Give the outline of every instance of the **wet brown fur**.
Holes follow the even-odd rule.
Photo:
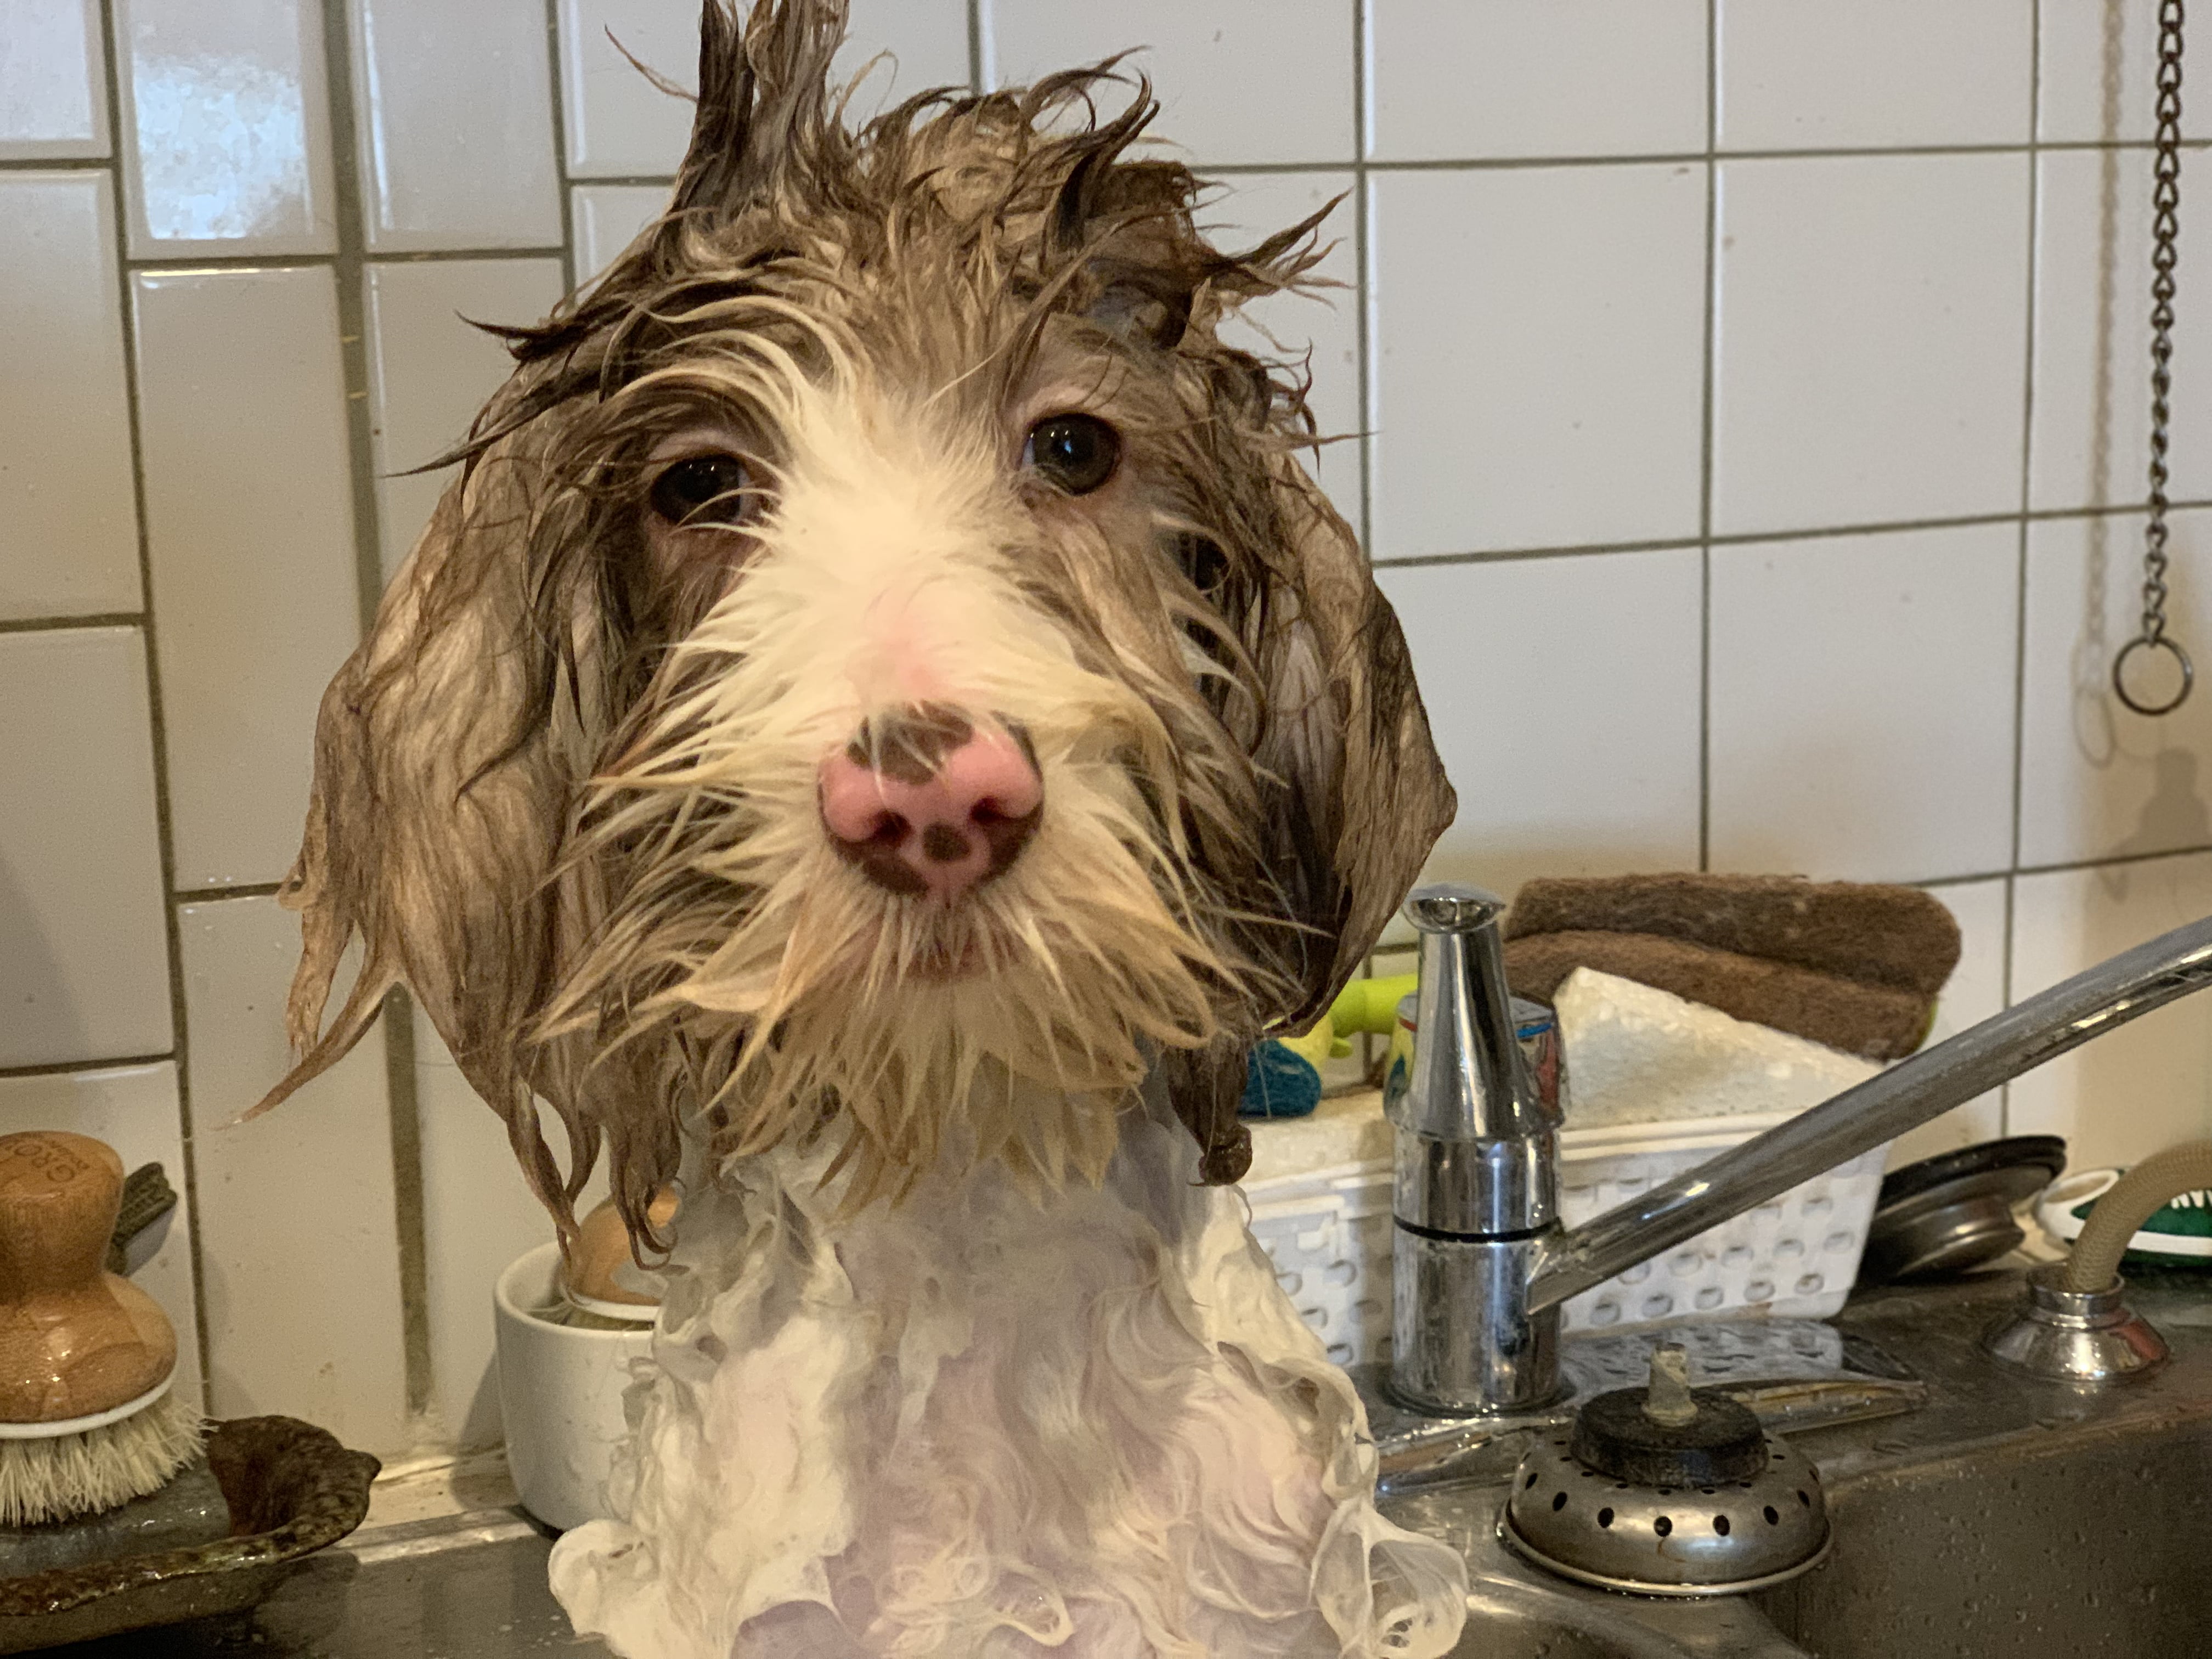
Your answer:
[[[1120,81],[1109,64],[982,96],[927,94],[848,132],[828,78],[845,20],[841,0],[763,0],[746,22],[707,0],[695,135],[670,207],[605,276],[538,325],[503,331],[519,365],[464,447],[465,468],[322,706],[305,844],[283,896],[301,912],[305,947],[289,1011],[300,1061],[264,1109],[329,1066],[362,1036],[392,985],[409,985],[476,1089],[502,1114],[531,1183],[564,1228],[602,1149],[634,1237],[650,1246],[649,1197],[676,1170],[680,1117],[716,1101],[749,1034],[701,1020],[639,1017],[672,974],[664,954],[626,978],[607,957],[678,925],[708,940],[744,913],[749,895],[651,853],[670,823],[595,781],[637,766],[689,672],[673,653],[742,566],[742,551],[672,571],[653,558],[637,525],[652,444],[701,416],[750,422],[772,477],[778,437],[765,411],[732,408],[684,370],[744,335],[817,374],[842,342],[885,374],[988,421],[1047,362],[1095,377],[1123,419],[1143,512],[1102,526],[1012,478],[1038,526],[1024,597],[1086,660],[1140,691],[1174,752],[1156,833],[1211,980],[1209,1029],[1159,1046],[1173,1097],[1215,1182],[1243,1174],[1249,1140],[1235,1116],[1247,1048],[1261,1033],[1309,1025],[1358,966],[1452,812],[1399,629],[1345,526],[1291,459],[1314,435],[1299,373],[1224,344],[1217,329],[1240,302],[1297,285],[1313,265],[1316,216],[1240,255],[1222,254],[1194,226],[1201,186],[1181,164],[1132,153],[1155,109],[1144,91],[1109,118],[1090,100]],[[343,1009],[325,1024],[325,999],[356,935],[366,958]],[[564,1121],[569,1156],[556,1160],[540,1130],[539,1100]],[[1194,637],[1216,668],[1194,682],[1183,655]],[[826,1122],[834,1103],[798,1103]]]

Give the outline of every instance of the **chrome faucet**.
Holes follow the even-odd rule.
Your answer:
[[[2195,922],[2087,969],[1900,1063],[1570,1231],[1557,1216],[1557,1115],[1540,1101],[1510,1020],[1500,927],[1504,902],[1475,887],[1445,884],[1415,889],[1404,912],[1420,935],[1419,986],[1413,1065],[1403,1085],[1386,1091],[1385,1109],[1395,1128],[1394,1347],[1387,1388],[1401,1404],[1433,1415],[1463,1416],[1535,1411],[1559,1397],[1559,1331],[1565,1300],[2123,1024],[2212,982],[2212,917]]]

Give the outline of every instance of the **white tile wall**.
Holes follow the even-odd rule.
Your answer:
[[[562,296],[565,285],[559,260],[531,258],[373,263],[366,271],[366,319],[374,459],[376,471],[382,574],[387,581],[419,537],[454,468],[426,474],[411,471],[465,438],[479,408],[514,366],[502,343],[470,322],[512,325],[538,322]]]
[[[1931,890],[1949,908],[1961,930],[1961,957],[1941,996],[1929,1042],[1938,1042],[2004,1009],[2008,955],[2008,879],[1995,878],[1980,881],[1935,886]],[[1889,1169],[2005,1134],[2003,1088],[1983,1095],[1908,1133],[1892,1144]]]
[[[162,1054],[173,1043],[161,863],[143,639],[137,629],[116,627],[0,635],[0,1069]]]
[[[0,354],[13,394],[0,401],[0,617],[67,617],[137,611],[141,599],[128,402],[118,286],[112,183],[104,170],[0,173]]]
[[[2026,143],[2029,136],[2033,100],[2033,0],[1856,0],[1842,6],[1819,0],[1717,0],[1717,137],[1723,149],[1746,150]],[[2094,0],[2056,0],[2087,10]]]
[[[688,0],[557,0],[568,175],[579,179],[672,176],[681,159],[690,127],[692,105],[659,89],[629,61],[633,58],[672,85],[692,90],[696,83],[698,7]],[[851,107],[855,118],[865,118],[897,100],[939,86],[969,87],[971,76],[968,0],[852,0],[850,38],[836,62],[839,76],[855,76],[881,52],[890,57],[872,69]]]
[[[295,854],[311,771],[313,717],[323,688],[356,641],[359,619],[345,410],[333,275],[326,267],[139,274],[135,288],[143,456],[149,545],[164,701],[176,878],[186,889],[277,881]]]
[[[1378,576],[1405,629],[1440,750],[1459,793],[1460,814],[1431,861],[1433,873],[1510,892],[1528,877],[1692,868],[1698,863],[1699,556],[1682,550],[1385,569]]]
[[[1692,537],[1698,532],[1705,168],[1667,164],[1389,173],[1373,178],[1369,251],[1374,351],[1372,550],[1379,560],[1470,551]]]
[[[2112,656],[2139,626],[2142,522],[2136,514],[2038,522],[2029,527],[2022,713],[2021,860],[2027,866],[2080,862],[2212,845],[2212,698],[2194,696],[2170,717],[2149,718],[2126,710],[2111,691]],[[2172,566],[2167,611],[2174,638],[2212,647],[2212,583],[2199,573],[2212,551],[2212,513],[2179,513],[2171,521]],[[2148,696],[2163,693],[2168,683],[2147,677]]]
[[[554,153],[549,50],[542,0],[349,0],[365,243],[375,253],[460,247],[546,247],[562,240],[560,190]]]
[[[1713,551],[1711,621],[1711,860],[1715,868],[1802,872],[1822,878],[1920,881],[1998,870],[2009,863],[2013,805],[2010,739],[2014,703],[2016,526],[1999,524],[1820,540],[1733,545]]]
[[[117,1150],[127,1172],[158,1162],[179,1200],[176,1207],[146,1238],[132,1241],[133,1281],[154,1297],[175,1328],[179,1349],[174,1387],[188,1399],[199,1396],[202,1377],[192,1266],[191,1197],[181,1129],[176,1071],[172,1062],[0,1078],[0,1134],[58,1129],[98,1138]]]
[[[659,216],[670,203],[671,189],[666,184],[642,185],[577,185],[571,191],[575,273],[580,284],[586,283],[603,271],[650,221]]]
[[[1103,59],[1137,46],[1149,48],[1123,66],[1123,74],[1148,76],[1164,111],[1154,130],[1203,164],[1310,165],[1348,161],[1355,157],[1354,0],[1211,0],[1202,7],[1173,0],[1126,0],[1109,7],[1084,0],[979,0],[987,85],[1024,85],[1042,74]]]
[[[2142,1018],[2014,1081],[2009,1087],[2009,1122],[2013,1133],[2057,1133],[2069,1137],[2075,1168],[2131,1163],[2170,1145],[2212,1135],[2212,1001],[2193,997]],[[2195,854],[2021,876],[2016,880],[2010,989],[2020,999],[2164,932],[2212,913],[2212,855]]]
[[[2137,523],[2081,509],[2140,492],[2151,0],[857,0],[847,71],[889,48],[854,111],[938,82],[1000,84],[1137,45],[1166,105],[1157,131],[1225,177],[1205,217],[1245,240],[1346,186],[1334,301],[1277,300],[1255,322],[1312,357],[1322,420],[1372,437],[1324,453],[1320,475],[1385,560],[1463,801],[1435,868],[1510,888],[1531,873],[1745,864],[1935,881],[1966,938],[1939,1030],[2212,904],[2212,812],[2200,774],[2212,693],[2163,726],[2116,714],[2101,685],[2134,615]],[[359,599],[423,515],[435,481],[375,480],[454,436],[501,362],[453,315],[534,316],[566,268],[588,279],[663,202],[690,118],[612,50],[605,29],[678,85],[693,81],[696,0],[0,1],[0,1123],[51,1116],[196,1163],[212,1402],[301,1411],[378,1449],[480,1443],[489,1432],[488,1279],[544,1225],[435,1045],[396,1073],[421,1121],[422,1167],[392,1159],[382,1037],[267,1123],[219,1129],[284,1063],[274,1018],[296,934],[266,896],[294,852],[315,696],[356,636]],[[2206,1043],[2185,1004],[1913,1136],[1899,1158],[2002,1128],[2059,1127],[2094,1164],[2204,1129]],[[2198,216],[2185,209],[2176,484],[2190,501],[2212,498],[2196,331]],[[2173,629],[2212,667],[2202,514],[2176,518]],[[425,1306],[400,1308],[401,1230],[428,1257]],[[331,131],[331,73],[350,63],[349,131]],[[169,1074],[178,997],[192,1028],[187,1076]],[[407,1376],[402,1330],[428,1339],[428,1368]],[[163,1297],[191,1311],[173,1243]]]
[[[2038,6],[2040,30],[2038,137],[2046,143],[2115,139],[2146,141],[2153,136],[2159,0],[2051,0]],[[2184,137],[2201,139],[2212,135],[2212,116],[2201,98],[2184,98]]]
[[[1304,357],[1313,380],[1308,402],[1322,437],[1339,439],[1301,458],[1353,525],[1359,520],[1361,478],[1359,377],[1358,218],[1352,173],[1327,171],[1231,175],[1200,214],[1200,222],[1221,246],[1241,251],[1337,202],[1319,234],[1322,245],[1334,244],[1310,278],[1318,285],[1311,292],[1274,295],[1257,303],[1227,331],[1231,340],[1264,356],[1296,362]]]
[[[2151,155],[2147,151],[2103,149],[2047,152],[2038,156],[2038,207],[2031,506],[2047,510],[2142,501],[2148,453]],[[2171,491],[2179,499],[2212,497],[2212,386],[2203,371],[2206,353],[2190,349],[2191,330],[2179,328],[2174,340]],[[2183,215],[2179,252],[2184,269],[2200,270],[2212,245],[2198,215]],[[2185,152],[2181,164],[2185,192],[2212,182],[2202,152]]]
[[[0,30],[0,160],[101,157],[110,154],[99,0],[12,0],[4,30]]]
[[[113,0],[131,254],[137,258],[330,253],[337,244],[321,7],[307,0]]]
[[[1714,349],[1713,521],[1717,531],[1743,532],[2008,512],[2019,506],[2027,270],[2027,156],[2018,153],[1734,161],[1719,167]]]
[[[1520,0],[1370,0],[1366,10],[1372,93],[1368,105],[1369,155],[1381,161],[1444,161],[1470,157],[1565,156],[1702,153],[1707,143],[1706,0],[1558,0],[1539,7]]]
[[[514,1259],[556,1236],[550,1218],[523,1181],[502,1120],[471,1091],[426,1018],[416,1013],[414,1069],[421,1131],[428,1332],[437,1437],[447,1443],[473,1449],[497,1443],[500,1435],[492,1298],[495,1279]],[[605,1194],[603,1176],[579,1207],[579,1213]],[[550,1143],[559,1153],[566,1146],[556,1131]]]
[[[297,921],[266,896],[182,905],[178,910],[190,1053],[188,1085],[198,1175],[210,1408],[220,1416],[276,1412],[315,1421],[349,1443],[383,1455],[406,1449],[411,1436],[407,1418],[393,1169],[383,1043],[371,1040],[276,1110],[248,1122],[237,1121],[288,1069],[283,1008],[298,951]]]

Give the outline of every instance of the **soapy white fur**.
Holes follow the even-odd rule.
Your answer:
[[[1198,1184],[1196,1146],[1158,1101],[1128,1114],[1104,1181],[1036,1197],[993,1163],[924,1177],[902,1205],[871,1204],[841,1219],[822,1152],[769,1152],[692,1185],[662,1321],[629,1400],[635,1433],[610,1488],[620,1520],[592,1522],[556,1545],[552,1585],[576,1626],[631,1659],[1012,1659],[1050,1654],[1073,1659],[1431,1659],[1452,1649],[1465,1616],[1464,1565],[1450,1547],[1395,1528],[1373,1508],[1374,1454],[1358,1396],[1282,1293],[1236,1191]]]

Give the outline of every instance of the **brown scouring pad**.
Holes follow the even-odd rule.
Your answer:
[[[1941,901],[1917,889],[1871,884],[1814,883],[1790,877],[1683,874],[1533,880],[1521,889],[1505,923],[1508,975],[1516,994],[1547,1000],[1573,968],[1583,965],[1661,988],[1728,1013],[1871,1059],[1893,1060],[1915,1051],[1932,1023],[1936,995],[1957,963],[1961,942],[1956,923]]]

